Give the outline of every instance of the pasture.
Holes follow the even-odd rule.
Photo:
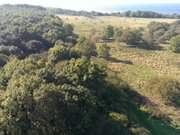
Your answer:
[[[126,44],[117,42],[108,43],[110,50],[111,60],[102,60],[101,62],[105,63],[110,71],[113,71],[115,74],[117,76],[128,82],[129,85],[134,88],[137,92],[146,97],[154,104],[156,109],[162,113],[169,116],[175,125],[180,126],[180,110],[172,106],[166,105],[163,102],[159,97],[153,97],[148,93],[144,87],[147,81],[155,77],[162,77],[160,76],[168,77],[180,80],[180,54],[176,54],[165,50],[147,50],[135,48],[129,48]],[[60,16],[64,21],[73,25],[75,29],[75,32],[79,34],[84,36],[88,36],[94,30],[97,32],[102,32],[104,28],[108,25],[113,25],[111,26],[118,27],[145,28],[149,23],[153,21],[160,22],[172,23],[176,21],[176,19],[155,19],[133,18],[115,17],[109,16],[97,17],[89,18],[91,17],[69,16]]]
[[[135,28],[141,28],[139,27],[145,28],[150,22],[154,21],[159,22],[163,22],[172,23],[176,21],[176,19],[158,19],[136,18],[118,17],[110,16],[92,17],[74,16],[60,16],[60,17],[64,22],[69,23],[73,25],[75,29],[75,32],[82,35],[88,36],[89,32],[96,30],[96,32],[101,32],[105,26],[106,27],[108,25],[114,25],[112,26],[119,28],[117,27],[121,27],[128,28],[126,27]]]

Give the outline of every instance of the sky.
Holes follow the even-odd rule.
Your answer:
[[[0,5],[3,4],[26,4],[39,5],[47,7],[55,7],[68,9],[79,10],[99,10],[99,11],[103,10],[107,8],[107,9],[111,7],[119,5],[136,4],[152,4],[157,3],[157,4],[161,3],[166,4],[164,3],[169,3],[173,4],[174,3],[179,3],[180,5],[180,0],[0,0]]]

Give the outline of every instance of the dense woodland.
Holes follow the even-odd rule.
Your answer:
[[[109,49],[106,42],[114,40],[121,42],[126,42],[127,44],[146,49],[156,49],[161,42],[168,42],[170,39],[172,45],[170,49],[174,52],[178,53],[180,49],[180,36],[180,21],[171,25],[164,23],[151,22],[146,30],[142,29],[133,29],[115,28],[112,26],[105,27],[100,40],[103,41],[103,45],[96,46],[95,38],[89,39],[76,34],[72,25],[64,23],[59,17],[51,14],[45,14],[43,7],[19,6],[8,9],[9,5],[1,6],[0,23],[0,60],[1,64],[0,75],[0,135],[93,135],[157,135],[157,129],[153,128],[153,124],[147,122],[150,118],[151,114],[142,112],[139,108],[144,102],[144,98],[136,92],[125,81],[117,77],[113,72],[108,70],[105,65],[100,63],[99,59],[110,59]],[[159,78],[159,80],[153,80],[148,83],[146,87],[154,89],[161,95],[165,102],[180,105],[179,96],[180,98],[180,83],[176,80]],[[153,116],[152,120],[157,120],[162,118]],[[144,117],[143,121],[139,116]],[[27,10],[22,13],[21,10]],[[165,89],[165,91],[160,90]]]

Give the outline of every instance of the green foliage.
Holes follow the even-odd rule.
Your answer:
[[[105,28],[104,35],[105,33],[105,38],[108,39],[113,38],[114,34],[114,27],[110,25],[109,25]]]
[[[0,87],[1,91],[0,102],[0,130],[2,134],[17,135],[33,135],[31,134],[40,135],[40,134],[47,135],[57,135],[61,134],[66,135],[78,135],[82,134],[89,135],[95,134],[96,135],[116,135],[120,133],[124,135],[132,135],[142,133],[138,131],[132,132],[131,128],[138,124],[140,122],[133,118],[136,106],[131,102],[134,102],[133,98],[130,98],[130,87],[123,81],[119,79],[116,85],[112,84],[106,76],[106,72],[102,66],[96,64],[90,59],[85,58],[77,59],[72,59],[68,61],[56,64],[47,64],[48,61],[43,57],[38,57],[32,56],[22,60],[14,59],[7,63],[2,69],[0,75]],[[143,132],[145,133],[149,130],[144,129]],[[112,79],[116,79],[114,76]]]
[[[112,77],[112,72],[107,76],[104,66],[98,65],[98,59],[89,57],[96,55],[95,44],[88,39],[81,37],[76,44],[77,35],[74,34],[72,25],[63,23],[59,17],[40,13],[42,12],[47,13],[45,8],[37,7],[31,7],[24,5],[7,12],[7,10],[0,15],[0,50],[4,55],[0,55],[0,65],[4,66],[0,71],[0,135],[61,135],[117,135],[121,134],[126,135],[135,135],[166,134],[166,131],[160,131],[167,128],[163,124],[156,122],[158,127],[155,126],[151,118],[138,110],[133,97],[140,98],[124,81],[117,77],[117,73]],[[150,81],[147,90],[151,90],[158,94],[166,101],[179,105],[180,92],[180,82],[166,78],[157,80]],[[123,41],[138,46],[143,42],[142,35],[143,30],[137,29],[133,30],[129,29],[124,30],[120,29],[114,29],[113,26],[108,26],[105,32],[106,39],[111,39],[115,37],[119,41]],[[109,55],[109,49],[106,44],[102,44],[97,47],[97,53],[99,57],[108,59]],[[10,59],[5,55],[13,55],[21,57],[34,53],[40,53],[48,50],[48,53],[33,55],[24,59],[19,60],[15,58]],[[167,30],[159,28],[155,29],[152,33],[152,39],[159,36]],[[146,16],[147,14],[140,12],[135,13],[127,12],[127,16],[136,16],[140,13]],[[28,14],[21,12],[28,7]],[[5,7],[10,8],[7,4]],[[169,128],[167,131],[171,131]]]
[[[0,55],[0,67],[4,66],[8,61],[9,60],[8,56],[1,54]]]
[[[134,128],[131,128],[132,133],[135,135],[153,135],[150,133],[151,132],[146,129],[142,127],[138,127]]]
[[[96,50],[95,44],[86,38],[84,37],[80,37],[78,40],[77,45],[76,43],[75,49],[81,56],[85,56],[89,58],[94,55],[95,55],[95,48]]]
[[[180,53],[180,35],[179,35],[177,36],[176,36],[172,38],[171,37],[170,43],[170,47],[169,48],[172,52],[179,53]]]
[[[88,58],[83,58],[81,59],[76,59],[78,60],[73,59],[67,63],[67,65],[64,69],[63,71],[66,78],[68,78],[68,80],[70,80],[75,84],[83,85],[87,87],[94,87],[100,85],[104,82],[104,79],[106,75],[104,72],[103,67],[100,67],[96,64],[95,64],[87,59]]]
[[[124,133],[128,133],[128,129],[121,129],[121,126],[114,127],[109,118],[106,117],[108,113],[108,103],[106,106],[103,96],[107,92],[104,88],[105,80],[105,72],[97,65],[85,58],[75,60],[73,59],[59,68],[53,65],[47,65],[45,59],[30,57],[24,60],[12,60],[5,66],[4,66],[1,74],[2,78],[6,78],[5,86],[2,82],[0,87],[4,90],[0,98],[0,129],[2,134],[19,135],[31,135],[32,133],[36,135],[42,134],[47,135],[56,135],[60,134],[67,135],[75,135],[84,134],[88,135],[95,134],[104,134],[103,126],[110,126],[113,131],[118,131],[123,130]],[[113,132],[108,131],[109,135]]]
[[[110,55],[109,53],[109,49],[111,49],[106,45],[108,44],[99,44],[97,47],[97,53],[98,57],[108,59]]]
[[[142,34],[140,29],[125,29],[122,34],[120,39],[122,39],[120,40],[126,43],[132,45],[137,45],[141,43],[142,38]]]
[[[46,50],[46,48],[43,44],[42,42],[34,40],[31,40],[26,43],[27,51],[30,53],[39,53],[37,52],[41,53],[39,52],[44,51]]]
[[[51,63],[56,63],[61,60],[69,59],[69,50],[65,47],[62,45],[57,45],[53,47],[54,48],[49,49],[48,54],[48,61]]]
[[[125,126],[127,126],[129,121],[128,122],[128,117],[126,115],[117,113],[116,112],[112,112],[109,114],[112,119],[121,123]]]
[[[24,12],[25,14],[32,13],[30,14],[34,13],[55,14],[59,14],[73,16],[84,16],[88,17],[99,16],[111,16],[124,17],[128,17],[145,18],[171,18],[175,19],[180,18],[180,15],[178,14],[163,14],[155,12],[149,11],[131,11],[111,13],[104,13],[95,11],[91,12],[85,11],[77,11],[65,9],[57,8],[45,8],[40,6],[24,5],[11,5],[8,4],[0,6],[0,10],[2,10],[12,14],[13,13],[21,12],[20,13]]]
[[[142,46],[141,44],[142,48],[149,49],[155,49],[157,46],[153,38],[153,36],[149,31],[144,33],[142,38],[143,42]]]
[[[153,41],[159,44],[160,43],[165,41],[162,41],[161,37],[162,39],[162,37],[169,28],[169,24],[167,23],[153,22],[152,22],[147,26],[149,33],[152,37],[151,37]]]
[[[51,15],[39,14],[37,13],[24,15],[23,13],[11,14],[6,13],[2,13],[0,16],[0,28],[1,32],[0,35],[0,52],[5,54],[8,55],[12,55],[12,54],[19,57],[23,57],[33,53],[39,53],[44,51],[48,49],[55,44],[56,41],[61,40],[64,42],[70,43],[74,44],[76,40],[77,36],[73,33],[73,28],[72,26],[68,24],[64,24],[62,20],[58,17]]]
[[[176,80],[166,77],[162,77],[160,78],[154,78],[149,81],[146,85],[146,88],[147,92],[148,92],[154,96],[159,96],[167,103],[173,103],[179,106],[180,104],[180,82],[179,82]]]
[[[114,33],[114,39],[118,42],[122,41],[121,40],[121,37],[123,33],[123,28],[115,28]]]
[[[30,58],[22,61],[17,61],[19,65],[14,65],[14,69],[8,79],[7,84],[4,88],[5,90],[3,95],[1,98],[2,100],[0,110],[0,114],[1,118],[0,123],[0,127],[1,131],[5,134],[26,135],[36,134],[55,135],[60,133],[69,135],[74,134],[83,134],[85,129],[90,128],[89,124],[93,125],[92,120],[93,115],[98,116],[96,110],[95,104],[96,100],[94,96],[91,94],[90,90],[82,86],[75,86],[63,83],[58,81],[59,79],[52,72],[52,68],[50,73],[49,71],[44,69],[46,69],[45,63],[40,60],[34,60]],[[51,79],[46,77],[42,74],[49,72],[49,74],[47,77],[54,77],[53,83],[46,81],[46,79]],[[5,75],[12,68],[10,65],[6,65],[4,68]],[[13,64],[15,61],[11,63],[8,64]],[[60,68],[58,72],[61,72]],[[56,85],[52,84],[56,82]],[[42,72],[44,70],[47,72]]]
[[[115,35],[114,37],[117,42],[124,42],[130,46],[133,47],[141,48],[146,49],[156,49],[159,47],[157,46],[156,45],[156,41],[155,43],[154,38],[153,33],[148,30],[144,30],[143,28],[136,29],[128,28],[125,29],[121,28],[116,28],[115,31]]]

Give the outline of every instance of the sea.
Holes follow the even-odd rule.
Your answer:
[[[110,12],[124,12],[129,10],[134,11],[139,11],[137,10],[146,11],[152,11],[165,14],[172,14],[177,13],[175,14],[180,14],[180,3],[176,4],[134,4],[130,5],[132,4],[124,5],[118,5],[111,7],[110,7],[105,10],[108,10]]]

